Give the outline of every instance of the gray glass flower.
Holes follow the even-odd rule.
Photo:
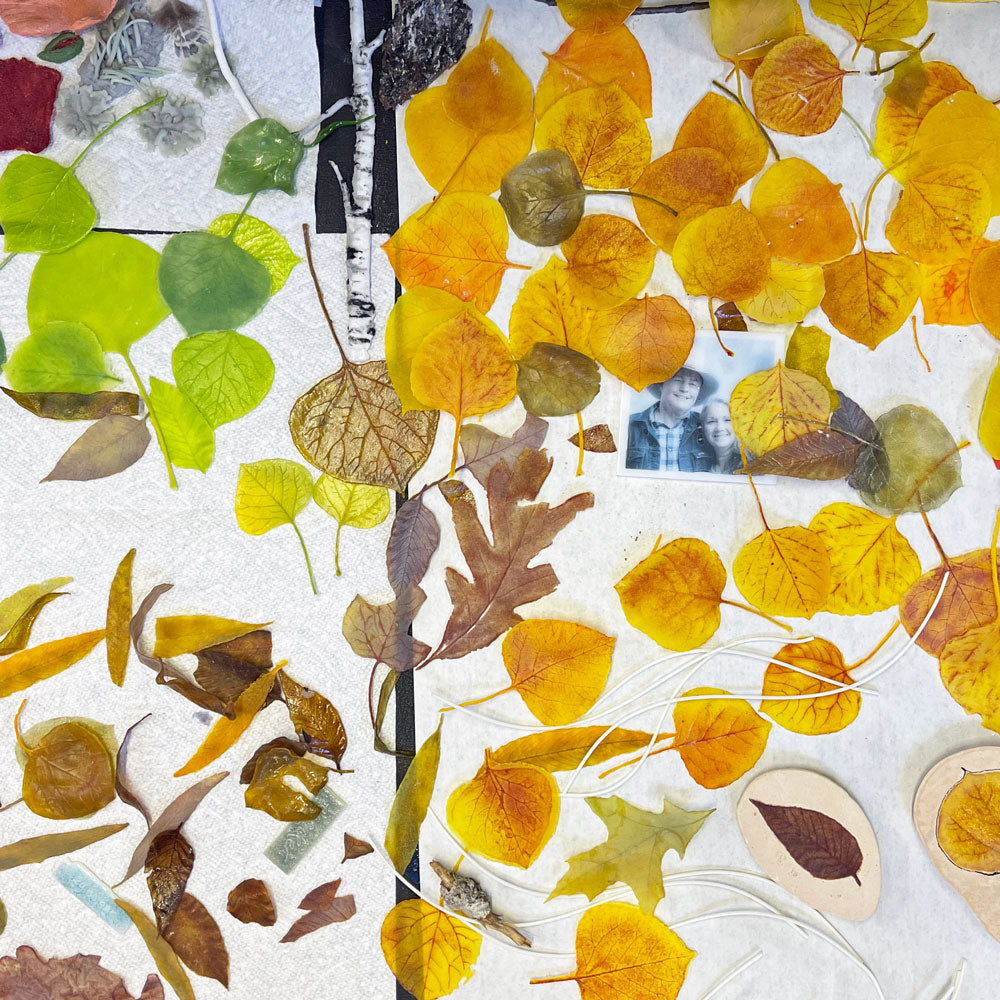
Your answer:
[[[185,154],[204,140],[205,134],[203,127],[203,108],[197,101],[159,89],[146,90],[143,95],[145,102],[161,95],[165,95],[164,102],[146,110],[136,117],[140,135],[150,150],[155,150],[167,156],[175,156]]]

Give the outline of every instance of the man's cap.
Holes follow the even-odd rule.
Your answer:
[[[700,404],[715,394],[719,387],[718,381],[713,375],[690,363],[689,358],[674,375],[686,372],[693,373],[701,378],[701,388],[693,406]],[[668,379],[660,382],[651,383],[647,388],[657,399],[661,396],[663,386]]]

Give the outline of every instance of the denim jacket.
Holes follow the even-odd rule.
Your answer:
[[[660,470],[661,452],[659,438],[650,420],[657,404],[655,403],[644,411],[632,415],[629,422],[625,468],[649,470]],[[682,421],[683,429],[678,449],[678,467],[681,472],[703,472],[711,470],[715,457],[703,437],[698,414],[691,411]]]

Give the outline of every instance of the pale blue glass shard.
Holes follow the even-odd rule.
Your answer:
[[[123,933],[130,929],[132,924],[126,913],[116,905],[114,895],[108,886],[82,865],[76,862],[63,862],[56,868],[55,877],[71,894],[119,933]]]
[[[289,822],[265,851],[265,856],[286,874],[290,873],[302,859],[321,839],[336,819],[347,807],[346,801],[326,786],[312,799],[322,810],[319,816],[307,821]]]

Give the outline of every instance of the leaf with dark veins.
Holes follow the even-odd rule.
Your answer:
[[[422,492],[404,503],[396,511],[386,552],[387,573],[390,584],[397,595],[409,586],[418,584],[427,571],[430,561],[439,544],[440,538],[440,529],[434,514],[424,505]]]
[[[418,666],[431,651],[429,646],[413,637],[409,631],[415,616],[422,605],[426,596],[421,588],[412,584],[400,591],[395,601],[376,606],[358,594],[347,609],[343,621],[343,634],[356,654],[367,659],[373,659],[390,667],[393,671],[404,672]]]
[[[524,449],[541,449],[548,427],[547,421],[527,413],[523,424],[508,438],[478,424],[464,424],[459,435],[465,466],[485,489],[492,468],[503,461],[511,470]]]

